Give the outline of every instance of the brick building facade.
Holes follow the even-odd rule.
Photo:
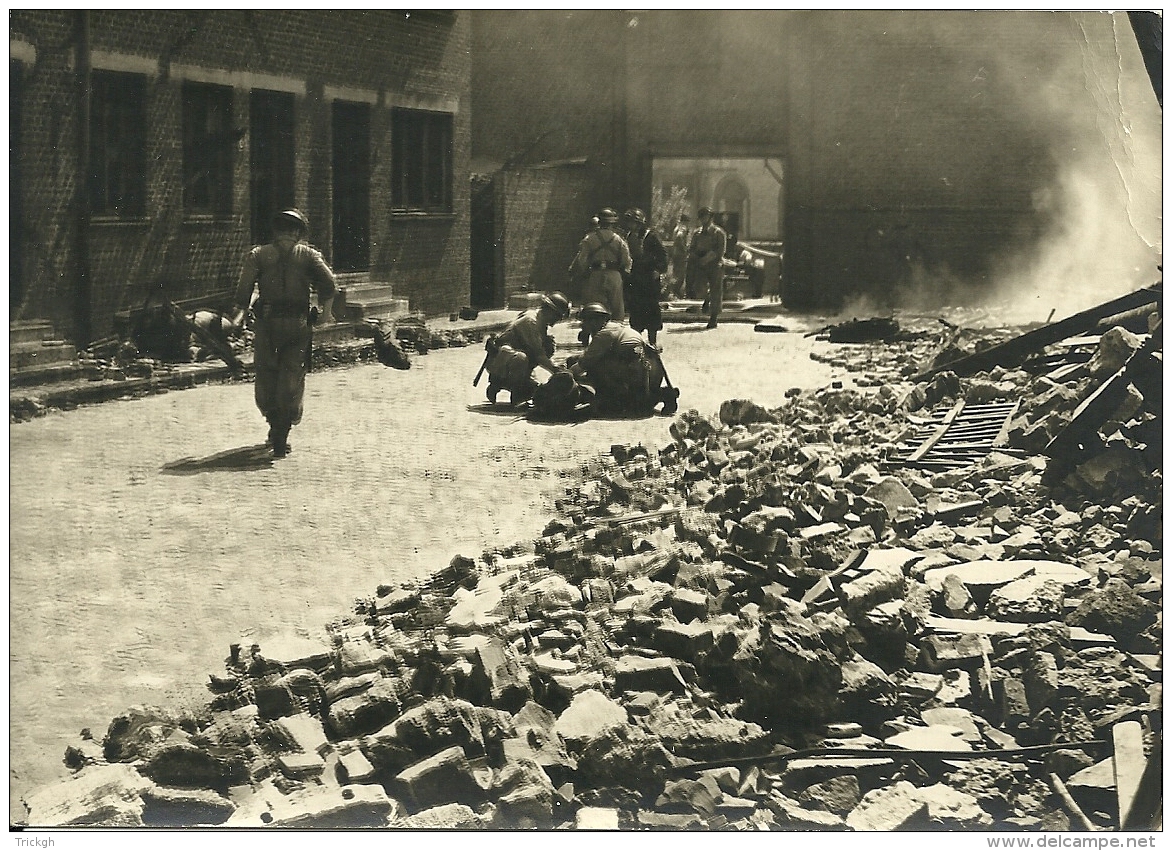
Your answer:
[[[749,239],[784,241],[784,293],[790,305],[832,307],[861,295],[886,304],[901,300],[957,300],[991,291],[1015,274],[1034,274],[1040,256],[1061,257],[1063,240],[1099,256],[1118,255],[1096,271],[1120,288],[1149,282],[1155,267],[1148,247],[1159,240],[1159,111],[1124,13],[824,11],[485,11],[473,12],[474,159],[478,162],[540,163],[581,157],[597,170],[593,204],[649,206],[653,188],[684,184],[693,210],[705,203],[739,217]],[[1105,222],[1144,222],[1143,234],[1085,232],[1093,219]],[[1155,158],[1154,175],[1136,165]]]
[[[473,257],[472,262],[473,303],[481,308],[505,305],[512,294],[558,290],[577,302],[580,283],[570,282],[568,274],[569,261],[586,228],[588,217],[582,212],[592,208],[596,183],[595,171],[580,161],[525,168],[500,170],[490,175],[479,175],[474,181],[472,212]]]
[[[389,281],[416,311],[447,312],[467,303],[469,283],[470,27],[465,13],[362,11],[133,10],[97,11],[10,11],[12,253],[10,296],[11,318],[47,318],[78,342],[109,332],[115,311],[139,305],[155,287],[177,300],[226,291],[234,285],[246,247],[266,239],[268,216],[283,206],[299,206],[310,218],[311,239],[338,270],[374,281]]]

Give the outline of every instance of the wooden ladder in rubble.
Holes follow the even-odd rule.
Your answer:
[[[1022,454],[1017,450],[1007,447],[1009,425],[1018,407],[1017,401],[982,404],[968,404],[962,399],[949,410],[935,412],[932,417],[920,421],[910,440],[904,443],[890,461],[896,465],[914,467],[936,472],[959,468],[979,461],[995,449],[1013,455]]]

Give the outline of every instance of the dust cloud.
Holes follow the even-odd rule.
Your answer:
[[[948,306],[987,307],[1008,322],[1024,323],[1059,319],[1161,279],[1162,256],[1162,114],[1125,12],[1003,12],[960,15],[953,13],[902,15],[897,22],[937,51],[937,57],[967,68],[981,63],[990,99],[981,112],[974,107],[967,120],[1004,127],[1006,151],[1031,152],[1033,166],[1013,179],[1002,172],[997,179],[1017,180],[1017,220],[1011,236],[985,256],[980,276],[961,272],[934,258],[931,250],[920,252],[895,242],[901,272],[884,298],[871,302],[852,298],[841,313],[859,315],[868,308],[930,310]],[[953,76],[938,79],[960,101],[968,91]]]
[[[1161,115],[1126,14],[1080,13],[1066,18],[1065,49],[1050,51],[1051,76],[1022,94],[1023,102],[1038,110],[1039,126],[1049,136],[1051,152],[1058,167],[1052,184],[1033,194],[1035,212],[1046,224],[1038,241],[1030,248],[1000,259],[994,266],[993,301],[1009,302],[1020,321],[1043,319],[1053,310],[1058,319],[1160,279],[1161,253]]]

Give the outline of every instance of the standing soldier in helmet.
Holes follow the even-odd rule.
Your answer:
[[[664,403],[663,413],[673,413],[677,408],[678,391],[670,386],[664,386],[666,374],[657,352],[645,342],[640,334],[631,327],[613,320],[605,306],[594,302],[583,307],[579,315],[583,327],[591,336],[591,342],[579,358],[569,357],[566,363],[574,377],[595,390],[593,406],[601,414],[633,414],[643,416],[650,414],[657,404]]]
[[[253,247],[246,256],[234,300],[236,314],[232,324],[239,328],[256,286],[260,293],[254,306],[256,319],[254,331],[255,400],[258,408],[269,424],[269,439],[274,457],[281,458],[289,453],[288,435],[291,427],[301,421],[308,349],[311,339],[311,323],[315,321],[319,311],[311,312],[310,301],[315,298],[321,311],[327,311],[336,291],[334,274],[318,250],[303,242],[308,232],[308,223],[298,210],[287,210],[277,214],[273,221],[273,238],[270,244]]]
[[[515,405],[530,399],[537,385],[532,376],[533,369],[538,365],[553,373],[559,369],[552,361],[552,339],[549,334],[549,328],[569,314],[570,306],[568,299],[559,291],[541,297],[540,306],[525,312],[510,322],[508,326],[490,342],[487,363],[489,382],[487,393],[488,401],[495,404],[497,395],[501,389],[509,390],[511,403]]]
[[[583,290],[583,302],[588,303],[602,303],[616,321],[622,321],[626,315],[623,294],[623,277],[630,273],[632,266],[631,255],[626,241],[614,229],[619,216],[613,209],[607,208],[599,212],[600,229],[588,233],[581,241],[578,252],[570,268],[571,274],[575,278],[586,276],[586,281]]]
[[[632,267],[624,293],[631,327],[639,332],[647,331],[648,344],[658,349],[656,342],[658,332],[663,326],[660,306],[661,278],[667,269],[668,259],[666,250],[658,235],[648,226],[646,214],[636,207],[624,212],[622,226],[626,231],[626,237],[632,259]]]
[[[722,309],[724,272],[723,259],[726,248],[727,233],[713,222],[713,209],[704,205],[699,211],[700,227],[694,232],[689,246],[688,271],[701,290],[707,292],[705,307],[708,311],[709,319],[706,328],[715,329]]]

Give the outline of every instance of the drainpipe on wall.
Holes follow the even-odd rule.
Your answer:
[[[90,207],[88,189],[88,180],[90,172],[90,127],[92,92],[89,14],[88,10],[76,10],[75,15],[76,37],[75,42],[78,91],[77,177],[75,186],[76,228],[75,258],[77,273],[74,316],[76,337],[75,344],[80,350],[92,341],[92,289],[89,246]]]

